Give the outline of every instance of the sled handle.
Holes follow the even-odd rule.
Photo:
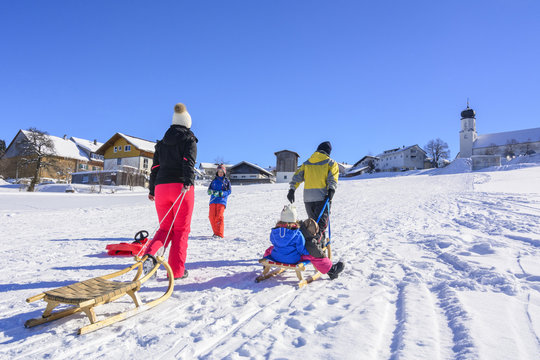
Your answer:
[[[29,303],[40,300],[41,299],[45,297],[45,293],[40,293],[42,294],[36,295],[25,300]]]
[[[318,224],[323,214],[325,209],[328,205],[329,203],[329,199],[326,199],[326,201],[319,215],[317,220],[317,224]]]

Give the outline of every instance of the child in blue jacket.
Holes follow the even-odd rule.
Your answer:
[[[225,177],[226,173],[225,165],[218,165],[215,177],[209,186],[208,193],[210,195],[209,214],[210,222],[214,233],[213,238],[224,238],[224,213],[227,203],[227,199],[231,192],[231,188],[230,181]]]
[[[307,236],[315,236],[318,232],[318,226],[314,220],[309,219],[304,222],[297,221],[297,214],[296,209],[292,204],[285,206],[281,213],[280,221],[276,225],[271,231],[270,236],[270,240],[273,246],[269,247],[264,254],[265,257],[278,262],[290,264],[295,264],[301,261],[309,260],[317,270],[323,274],[328,274],[332,280],[338,277],[339,273],[343,270],[344,264],[340,262],[333,264],[329,258],[311,256],[305,246],[305,240],[304,233]]]

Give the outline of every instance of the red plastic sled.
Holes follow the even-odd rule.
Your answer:
[[[145,230],[137,232],[134,238],[135,242],[129,243],[109,244],[106,246],[107,254],[111,256],[136,256],[148,241],[148,237],[149,233]]]

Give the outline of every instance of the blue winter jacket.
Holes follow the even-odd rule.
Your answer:
[[[231,186],[229,180],[225,177],[218,177],[216,176],[209,186],[208,191],[222,191],[222,196],[212,194],[210,197],[210,204],[220,204],[227,205],[227,199],[231,192]]]
[[[305,240],[300,230],[293,230],[281,227],[277,227],[272,229],[270,236],[270,240],[274,247],[270,255],[271,259],[281,263],[296,264],[301,260],[301,255],[309,255],[305,247]]]

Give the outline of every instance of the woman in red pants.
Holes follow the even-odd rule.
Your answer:
[[[210,195],[209,216],[210,222],[214,233],[213,237],[220,239],[224,238],[224,213],[227,203],[227,199],[231,192],[231,188],[230,181],[225,177],[226,173],[226,169],[223,164],[218,165],[215,177],[209,186],[208,193]]]
[[[148,198],[155,203],[160,226],[154,237],[149,244],[146,251],[150,259],[155,265],[156,261],[153,257],[159,249],[170,241],[170,249],[168,261],[175,279],[188,277],[188,273],[185,266],[192,213],[194,204],[194,169],[197,153],[197,139],[191,130],[191,118],[184,105],[180,103],[175,105],[172,124],[160,141],[156,144],[150,178],[150,191]]]

